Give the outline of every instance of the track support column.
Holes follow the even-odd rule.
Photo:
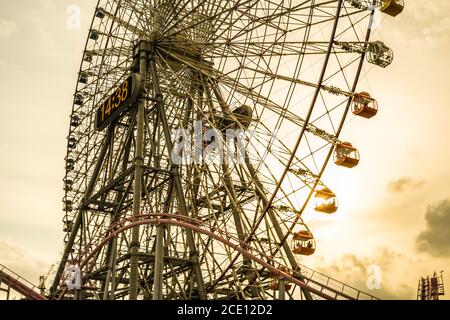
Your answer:
[[[279,280],[279,300],[286,300],[285,298],[286,288],[285,284],[286,284],[284,277],[281,277]]]
[[[155,258],[154,273],[153,296],[153,300],[163,300],[162,289],[162,279],[164,263],[163,258],[163,252],[164,230],[163,226],[158,226],[157,229],[156,239]]]

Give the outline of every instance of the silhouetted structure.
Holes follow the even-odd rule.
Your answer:
[[[439,275],[435,271],[433,276],[429,276],[425,278],[421,278],[419,281],[417,299],[420,300],[439,300],[439,297],[445,294],[442,270]]]

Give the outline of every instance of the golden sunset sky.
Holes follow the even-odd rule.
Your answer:
[[[304,217],[314,231],[318,247],[315,256],[302,259],[304,264],[381,298],[415,299],[419,277],[443,270],[447,288],[450,293],[450,19],[450,0],[423,1],[419,0],[406,0],[406,10],[396,18],[384,16],[380,30],[374,34],[373,40],[382,40],[395,51],[395,62],[386,69],[366,65],[366,73],[359,86],[360,90],[366,88],[376,96],[380,106],[380,114],[371,120],[350,117],[342,136],[356,145],[361,153],[361,164],[352,170],[338,168],[332,164],[328,167],[324,179],[338,196],[340,208],[334,216],[319,216],[310,209]],[[0,262],[35,283],[56,261],[63,246],[62,206],[64,167],[69,119],[79,64],[96,0],[1,0],[0,6]],[[381,290],[367,289],[367,267],[378,265],[382,273]],[[67,7],[76,4],[81,8],[81,23],[78,29],[67,29]]]

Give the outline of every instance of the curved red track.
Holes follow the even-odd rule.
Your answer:
[[[1,265],[0,266],[0,282],[5,284],[22,295],[27,299],[32,300],[46,300],[48,299],[38,293],[34,290],[36,287],[6,267]]]

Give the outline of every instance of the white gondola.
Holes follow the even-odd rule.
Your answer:
[[[385,45],[382,41],[376,41],[369,44],[366,57],[368,62],[375,65],[385,68],[393,62],[394,56],[393,50]]]

